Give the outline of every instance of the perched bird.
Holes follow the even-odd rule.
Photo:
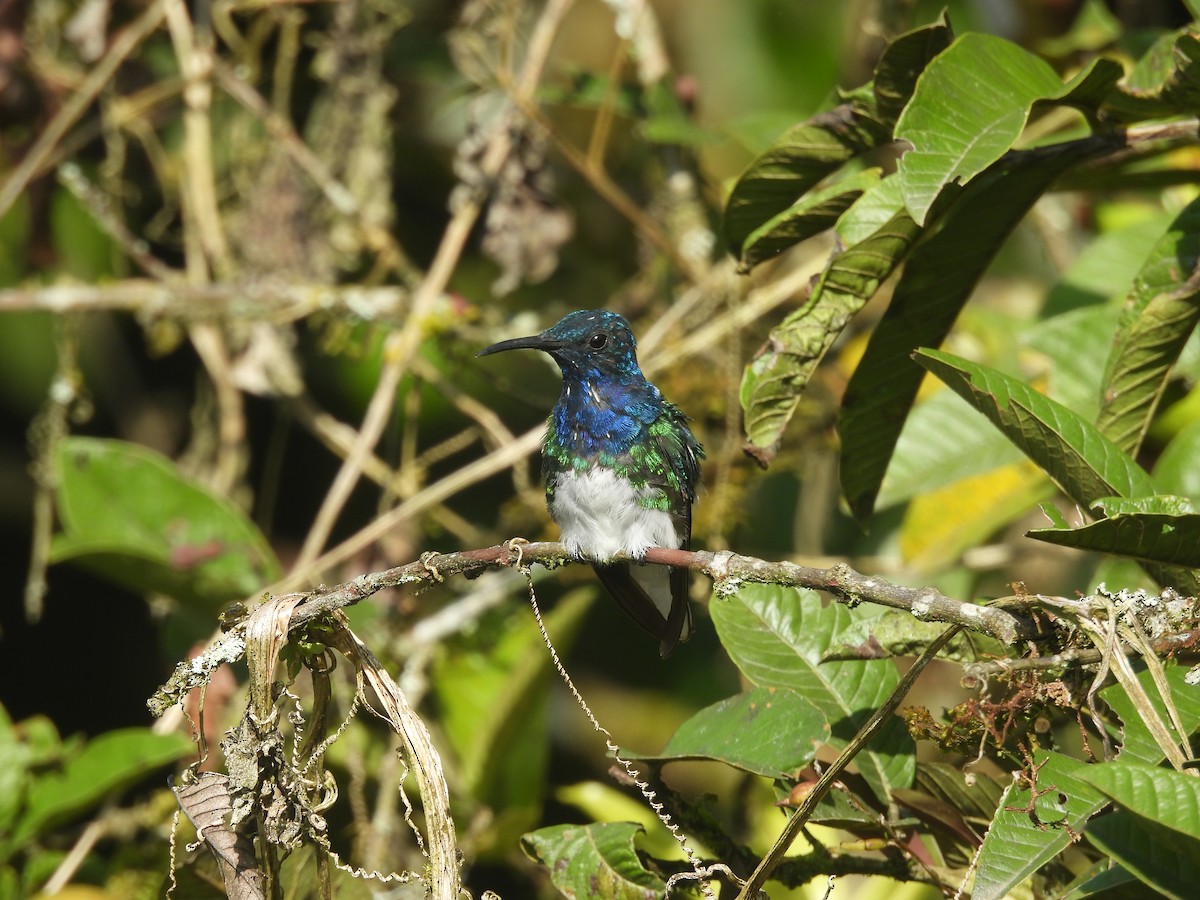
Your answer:
[[[543,473],[548,507],[571,554],[589,561],[609,593],[636,623],[660,640],[660,655],[666,658],[692,631],[687,570],[638,565],[614,558],[623,554],[639,561],[651,547],[688,549],[691,536],[691,513],[703,450],[686,424],[686,416],[643,376],[636,357],[636,342],[626,319],[608,310],[573,311],[541,334],[504,341],[485,348],[478,356],[516,349],[534,349],[546,352],[558,363],[562,373],[561,395],[550,416],[543,446]]]

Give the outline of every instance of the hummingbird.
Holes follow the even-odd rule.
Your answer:
[[[561,397],[550,414],[543,444],[542,470],[549,513],[560,528],[563,541],[573,556],[590,562],[599,579],[618,605],[640,626],[659,640],[663,659],[691,635],[692,623],[688,595],[689,571],[629,563],[643,559],[648,548],[689,549],[691,537],[691,510],[699,480],[699,461],[705,453],[688,426],[686,416],[644,377],[636,358],[636,340],[625,317],[607,310],[582,310],[571,312],[541,334],[498,342],[479,352],[479,356],[523,348],[548,352],[562,371]]]

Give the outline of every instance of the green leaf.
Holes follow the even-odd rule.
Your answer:
[[[749,234],[743,241],[740,268],[746,271],[802,241],[832,227],[847,209],[867,190],[879,181],[879,169],[866,169],[818,190],[809,191],[789,207],[768,220]]]
[[[1137,498],[1110,497],[1097,499],[1092,505],[1092,509],[1101,513],[1107,517],[1136,514],[1147,514],[1173,516],[1184,516],[1197,512],[1190,498],[1166,494],[1155,495]]]
[[[195,752],[193,742],[179,734],[157,734],[143,727],[109,731],[89,741],[78,755],[66,762],[59,771],[42,773],[28,788],[24,813],[13,836],[13,844],[18,845],[62,822],[78,816],[96,806],[109,796],[144,778],[155,770]]]
[[[1162,751],[1125,689],[1119,685],[1113,685],[1099,692],[1100,697],[1120,718],[1123,725],[1119,761],[1155,765],[1164,759]],[[1200,726],[1200,693],[1186,681],[1188,669],[1176,664],[1166,664],[1164,668],[1172,699],[1182,724],[1189,734],[1194,734]],[[1138,673],[1138,679],[1161,720],[1170,721],[1164,702],[1150,674],[1145,671]]]
[[[837,640],[826,653],[824,660],[884,659],[889,657],[918,655],[945,630],[945,623],[917,621],[910,612],[895,610],[885,610],[879,615],[871,618],[861,617],[838,633]],[[972,662],[1006,655],[1007,647],[997,639],[971,632],[963,631],[948,643],[939,654],[939,658],[962,662]]]
[[[1034,763],[1038,793],[1047,792],[1034,799],[1029,784],[1023,779],[1016,779],[1005,791],[977,858],[977,867],[972,900],[1003,900],[1019,884],[1068,846],[1090,817],[1106,803],[1104,796],[1080,777],[1087,764],[1052,751],[1034,750]]]
[[[939,390],[918,404],[909,415],[899,436],[875,504],[875,510],[882,510],[963,480],[1022,460],[1021,452],[983,417],[967,415],[963,400],[951,390]]]
[[[1159,214],[1099,235],[1081,251],[1046,297],[1042,314],[1047,321],[1080,307],[1103,305],[1127,293],[1146,259],[1172,222],[1170,214]],[[1091,370],[1097,369],[1094,360],[1089,360]]]
[[[809,700],[792,690],[773,687],[759,687],[718,702],[702,710],[680,725],[660,754],[636,757],[659,759],[708,759],[720,761],[745,771],[775,779],[794,777],[797,771],[812,762],[819,746],[829,741],[829,725],[823,712]]]
[[[1090,766],[1082,777],[1123,808],[1169,829],[1177,831],[1196,841],[1200,841],[1200,779],[1188,773],[1139,764],[1118,761]]]
[[[1200,515],[1129,514],[1107,518],[1076,529],[1038,529],[1025,533],[1029,537],[1049,543],[1081,550],[1119,555],[1157,563],[1200,569]]]
[[[772,330],[770,338],[762,351],[751,361],[744,372],[740,394],[749,451],[765,466],[772,459],[801,394],[817,365],[847,324],[902,261],[919,230],[902,211],[866,239],[832,258],[806,303]]]
[[[1166,233],[1155,245],[1134,282],[1105,371],[1103,400],[1096,426],[1126,452],[1136,453],[1150,424],[1172,368],[1200,318],[1200,269],[1195,236],[1200,232],[1200,200],[1193,201],[1176,218]]]
[[[1200,504],[1200,467],[1195,464],[1200,455],[1200,420],[1184,427],[1171,439],[1156,462],[1153,472],[1153,479],[1158,492],[1186,497]]]
[[[120,441],[89,438],[69,438],[61,442],[58,457],[58,506],[65,533],[57,535],[52,550],[52,561],[74,560],[135,591],[164,593],[187,602],[213,605],[254,594],[280,575],[280,567],[269,545],[251,521],[233,504],[181,476],[172,461],[144,447]]]
[[[1200,840],[1185,836],[1178,831],[1126,810],[1119,810],[1111,814],[1098,818],[1089,823],[1086,834],[1089,840],[1125,869],[1135,874],[1144,883],[1154,888],[1160,896],[1182,900],[1190,900],[1196,896],[1196,873],[1200,871]]]
[[[909,358],[916,347],[940,345],[999,246],[1046,187],[1063,170],[1082,161],[1083,153],[1036,152],[1001,161],[948,203],[908,253],[904,269],[890,303],[845,391],[839,428],[842,440],[841,485],[853,513],[860,521],[869,517],[897,440],[924,376]]]
[[[979,32],[963,35],[928,65],[918,82],[913,97],[896,123],[895,138],[908,141],[914,148],[901,157],[898,170],[907,207],[915,222],[924,225],[935,198],[950,183],[966,184],[1010,151],[1021,133],[1035,102],[1055,96],[1064,90],[1060,78],[1046,62],[1006,40]]]
[[[840,218],[836,226],[836,233],[843,245],[848,248],[870,238],[897,219],[898,214],[904,213],[903,199],[900,190],[899,180],[892,175],[880,180],[868,188]],[[920,233],[914,226],[913,235]]]
[[[1146,472],[1089,423],[1070,410],[1011,377],[944,352],[933,350],[920,350],[913,356],[919,364],[937,376],[990,420],[1034,462],[1056,481],[1065,493],[1081,505],[1088,506],[1096,499],[1109,496],[1138,497],[1153,494],[1153,486]]]
[[[848,102],[791,128],[769,149],[754,161],[733,187],[724,213],[724,235],[731,253],[745,266],[744,243],[760,226],[791,206],[825,177],[861,153],[886,141],[890,136],[887,130],[871,118],[871,111],[860,102]]]
[[[872,83],[878,117],[885,124],[893,126],[914,93],[919,77],[931,61],[951,45],[954,35],[944,12],[937,22],[911,30],[893,39],[881,56],[876,66]]]
[[[1179,31],[1165,35],[1157,41],[1132,69],[1121,86],[1109,94],[1105,103],[1105,112],[1115,120],[1134,121],[1141,119],[1193,114],[1200,105],[1200,36],[1193,32],[1194,26],[1187,26]]]
[[[3,705],[0,703],[0,835],[10,833],[23,799],[23,791],[26,785],[26,775],[30,761],[30,751],[20,739]]]
[[[836,748],[844,747],[870,715],[888,697],[900,679],[891,661],[855,661],[822,663],[822,659],[855,617],[841,604],[823,606],[817,593],[759,584],[745,584],[731,597],[714,596],[709,609],[719,636],[730,657],[750,682],[761,687],[789,688],[819,707],[833,730],[829,743]],[[915,748],[900,718],[892,718],[856,760],[860,772],[881,800],[887,802],[891,788],[911,786],[915,765]]]
[[[577,900],[600,898],[607,900],[661,900],[666,886],[659,878],[645,869],[634,848],[634,837],[642,830],[640,826],[629,823],[596,823],[587,826],[565,825],[543,828],[524,836],[520,843],[527,856],[546,867],[555,886],[563,896]]]

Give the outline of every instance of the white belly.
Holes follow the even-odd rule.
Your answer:
[[[563,541],[572,553],[591,560],[606,561],[623,552],[640,559],[650,547],[679,548],[679,542],[671,516],[666,510],[645,508],[639,501],[656,493],[652,488],[636,489],[625,479],[619,477],[610,469],[598,467],[587,470],[573,470],[558,475],[550,505],[551,515],[560,526]]]

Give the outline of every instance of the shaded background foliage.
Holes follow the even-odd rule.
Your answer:
[[[224,247],[183,216],[190,165],[177,39],[158,29],[123,63],[0,221],[0,288],[111,284],[122,278],[186,269],[195,283],[237,284],[221,301],[249,306],[276,284],[388,287],[393,307],[304,295],[304,312],[231,319],[225,339],[245,401],[246,440],[231,451],[219,436],[223,401],[189,335],[188,316],[94,312],[72,317],[5,309],[0,332],[0,526],[3,530],[0,689],[12,720],[45,714],[63,736],[149,724],[144,702],[175,660],[209,637],[223,595],[192,603],[151,598],[71,565],[50,566],[44,598],[24,601],[37,482],[59,433],[119,437],[158,450],[249,514],[287,569],[298,556],[339,464],[317,436],[323,422],[361,422],[378,378],[386,335],[404,327],[413,289],[436,257],[444,228],[482,178],[483,127],[496,110],[509,20],[482,5],[358,3],[212,5],[218,66],[211,110],[214,185]],[[619,42],[610,5],[582,0],[571,7],[535,95],[541,128],[514,126],[515,162],[497,173],[495,199],[423,322],[418,359],[404,378],[378,454],[400,471],[391,493],[360,482],[328,543],[351,537],[378,513],[539,424],[558,393],[554,374],[537,359],[484,368],[472,360],[479,346],[542,327],[568,308],[608,305],[629,314],[639,334],[655,333],[656,382],[693,417],[710,454],[695,526],[699,545],[765,557],[849,558],[858,567],[965,596],[1002,595],[1015,577],[1053,593],[1091,583],[1097,560],[1017,538],[1037,520],[1026,513],[1049,489],[1000,444],[983,448],[1007,468],[980,483],[945,478],[954,459],[898,452],[906,483],[885,485],[866,535],[839,506],[833,419],[876,309],[868,309],[818,372],[766,474],[743,456],[738,392],[744,364],[833,245],[818,237],[739,280],[722,272],[720,211],[735,177],[786,128],[831,104],[830,87],[866,81],[887,36],[936,18],[940,5],[919,3],[656,3],[670,74],[639,72],[648,57]],[[547,885],[516,852],[516,837],[536,825],[633,814],[607,788],[600,745],[550,683],[546,663],[518,665],[538,649],[519,590],[490,587],[500,602],[464,631],[428,648],[429,665],[412,669],[457,769],[472,887],[523,897]],[[1049,195],[1006,244],[958,324],[953,350],[1009,365],[1053,342],[1053,333],[1019,343],[1041,304],[1071,306],[1121,291],[1119,273],[1136,268],[1188,190],[1170,186],[1138,192]],[[566,570],[538,582],[577,681],[623,745],[655,751],[689,714],[738,690],[740,679],[704,618],[695,639],[667,665],[602,601],[583,571]],[[10,176],[116,35],[145,15],[144,6],[86,4],[74,9],[33,0],[7,5],[0,23],[0,173]],[[307,585],[411,560],[425,550],[482,546],[513,535],[550,537],[533,463],[458,490],[339,566],[308,573]],[[1161,31],[1189,21],[1180,3],[1113,4],[1121,23],[1102,14],[1102,4],[951,3],[955,31],[1000,34],[1052,56],[1114,41],[1133,58]],[[377,652],[404,664],[415,624],[465,588],[453,585],[414,596],[396,592],[354,609],[352,622],[378,636]],[[750,796],[716,813],[754,839],[776,827],[769,789],[714,766],[675,764],[671,782],[684,791]],[[153,893],[165,867],[161,803],[136,852],[101,849],[80,877],[101,884],[128,869]],[[1169,387],[1165,414],[1142,452],[1150,460],[1195,418],[1190,369]],[[365,795],[387,740],[378,732],[331,761]],[[87,804],[60,816],[66,830],[42,836],[46,857],[33,868],[47,877],[86,821]],[[748,285],[766,289],[790,275],[797,285],[747,321],[737,318]],[[961,414],[931,410],[916,445],[945,445]],[[959,696],[929,678],[923,703],[948,704]],[[669,329],[660,324],[688,288],[698,290]],[[612,197],[626,197],[643,220],[621,214]],[[517,10],[516,29],[524,34],[537,10]],[[1114,268],[1083,264],[1090,251]]]

